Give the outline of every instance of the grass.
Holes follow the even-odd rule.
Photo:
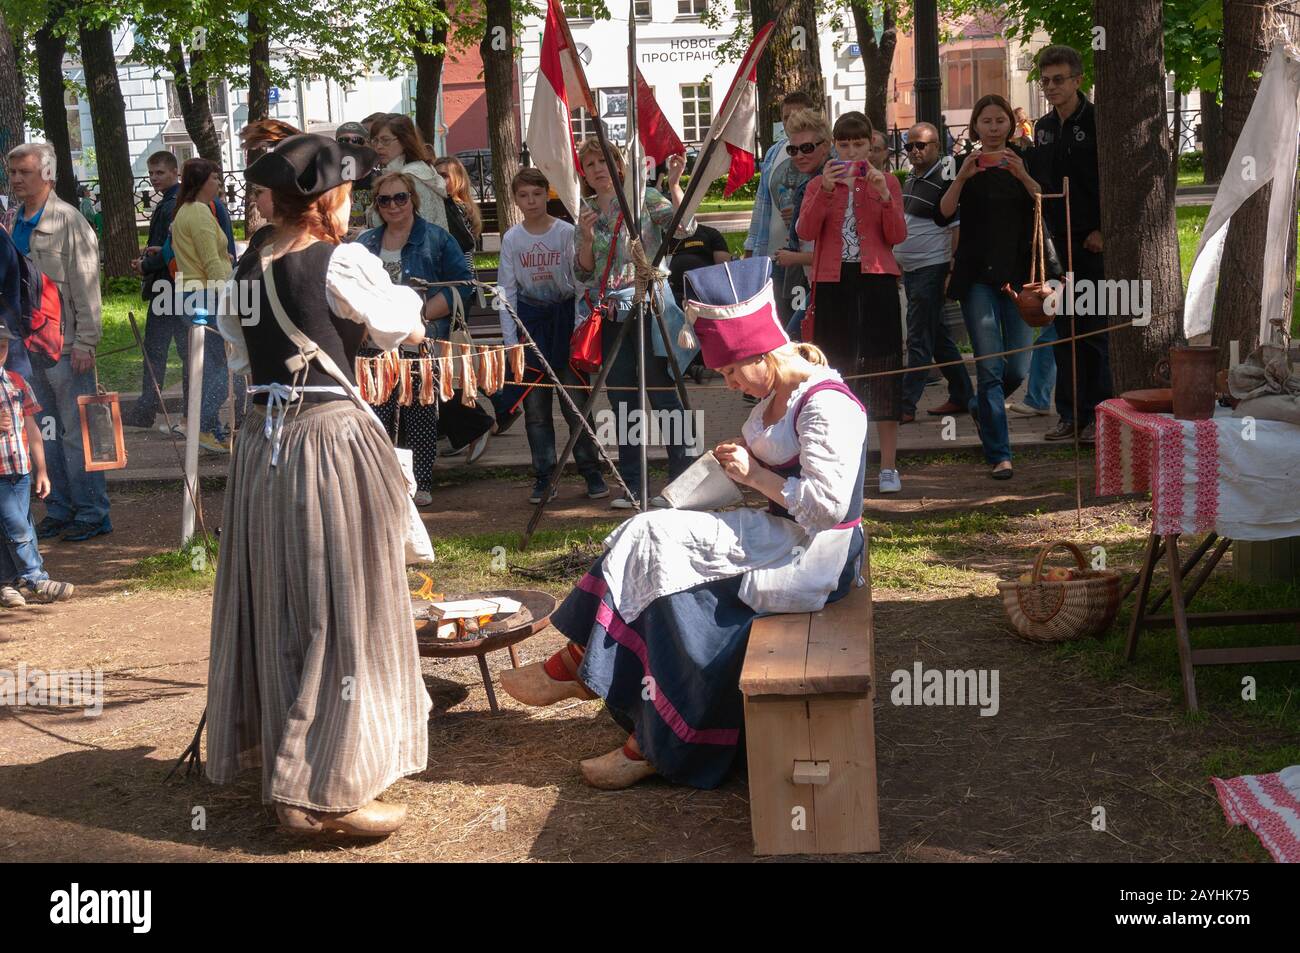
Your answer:
[[[515,531],[434,537],[434,546],[437,562],[419,567],[433,577],[437,591],[452,593],[508,588],[542,588],[557,594],[566,593],[581,569],[573,576],[546,583],[511,571],[514,566],[530,568],[568,554],[575,547],[586,549],[599,546],[603,540],[622,521],[608,520],[580,529],[542,529],[534,535],[527,551],[518,550],[519,534]],[[132,573],[134,589],[192,591],[212,588],[219,546],[215,539],[207,549],[196,536],[182,548],[145,557],[137,562]],[[419,586],[413,577],[411,588]]]
[[[1198,186],[1204,184],[1204,169],[1198,169],[1190,171],[1179,170],[1177,183],[1180,186]]]
[[[970,550],[985,547],[1006,529],[1009,517],[997,510],[977,510],[943,518],[914,520],[904,523],[875,524],[870,527],[872,587],[909,591],[926,591],[961,588],[974,595],[990,595],[996,591],[993,576],[965,567]]]
[[[1249,723],[1300,735],[1300,663],[1270,663],[1197,667],[1195,674],[1198,700],[1202,711],[1237,714]],[[1176,641],[1171,630],[1142,633],[1134,663],[1125,663],[1123,655],[1131,609],[1126,607],[1105,639],[1069,643],[1057,649],[1063,656],[1080,659],[1091,676],[1113,683],[1131,682],[1181,701],[1182,693]],[[1192,611],[1225,611],[1300,604],[1300,585],[1254,584],[1237,581],[1222,569],[1196,594]],[[1295,642],[1294,624],[1199,628],[1192,630],[1192,645],[1197,648],[1220,648],[1267,644],[1286,644]],[[1239,759],[1239,766],[1221,769],[1238,773],[1277,769],[1254,759],[1246,769],[1248,745],[1232,749]],[[1243,680],[1248,677],[1255,679],[1255,699],[1243,699]],[[1193,722],[1205,716],[1185,716]]]
[[[214,539],[206,546],[201,538],[194,536],[179,549],[146,557],[138,561],[132,574],[137,581],[134,588],[149,590],[175,590],[188,591],[209,589],[214,581],[217,561],[218,543]]]
[[[1178,241],[1183,284],[1185,290],[1209,211],[1210,205],[1178,206],[1176,212]],[[1300,333],[1300,293],[1298,293],[1293,297],[1292,312],[1292,335]],[[1300,258],[1297,258],[1297,291],[1300,291]]]
[[[715,199],[707,199],[698,206],[697,211],[702,213],[717,212],[732,212],[739,213],[752,211],[754,203],[753,197],[747,198]]]

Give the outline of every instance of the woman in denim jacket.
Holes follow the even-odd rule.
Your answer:
[[[419,216],[420,196],[410,175],[395,171],[378,177],[374,186],[375,207],[385,224],[362,233],[357,241],[381,260],[394,283],[409,284],[413,278],[429,282],[464,280],[472,277],[462,250],[448,232]],[[439,413],[433,404],[426,406],[416,400],[399,410],[396,391],[384,404],[375,406],[376,412],[398,446],[413,450],[417,506],[431,503],[432,472],[436,456]],[[431,289],[427,292],[424,317],[428,339],[448,339],[454,294],[464,302],[472,296],[472,285]],[[486,435],[493,419],[487,413],[468,408],[459,416],[453,408],[461,406],[457,397],[442,406],[442,421],[455,446],[458,435],[463,445]]]

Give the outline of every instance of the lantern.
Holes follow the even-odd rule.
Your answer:
[[[104,393],[97,383],[97,394],[78,396],[85,471],[91,472],[126,468],[127,458],[123,435],[119,397],[118,393]]]

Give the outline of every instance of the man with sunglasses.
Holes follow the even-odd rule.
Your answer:
[[[914,367],[961,360],[961,355],[943,320],[947,282],[958,233],[958,221],[942,227],[935,222],[935,210],[953,180],[945,177],[938,131],[932,124],[923,122],[909,128],[905,149],[911,164],[911,174],[902,186],[907,239],[893,248],[894,257],[900,267],[907,301],[908,365]],[[948,402],[927,411],[934,416],[965,413],[975,394],[966,368],[959,364],[941,369],[948,383]],[[927,369],[908,372],[903,378],[900,424],[915,421],[916,408],[930,375]]]
[[[1068,238],[1072,240],[1074,278],[1077,289],[1104,279],[1095,108],[1080,90],[1083,83],[1083,64],[1079,53],[1069,46],[1055,45],[1042,49],[1038,59],[1041,88],[1052,110],[1035,123],[1035,141],[1027,159],[1028,170],[1046,193],[1061,193],[1063,180],[1068,176],[1070,189],[1068,229],[1065,205],[1060,199],[1043,201],[1043,219],[1064,265]],[[1077,341],[1077,407],[1074,403],[1074,386],[1070,342],[1054,345],[1057,369],[1056,404],[1060,419],[1056,427],[1044,435],[1047,440],[1071,440],[1078,428],[1080,443],[1093,443],[1095,406],[1112,395],[1107,335],[1096,335]],[[1109,315],[1075,316],[1073,329],[1078,333],[1097,330],[1109,324]],[[1067,313],[1056,317],[1055,330],[1060,339],[1070,337],[1072,319]]]
[[[364,177],[353,182],[352,200],[347,241],[355,241],[366,228],[366,214],[373,201],[372,191],[373,171],[368,171]],[[369,133],[366,126],[357,122],[345,122],[336,128],[336,141],[345,146],[364,147],[369,146]]]

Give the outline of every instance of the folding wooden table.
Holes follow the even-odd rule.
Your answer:
[[[1300,622],[1300,607],[1219,612],[1190,612],[1190,603],[1235,539],[1264,540],[1300,535],[1300,427],[1275,421],[1243,421],[1220,407],[1212,420],[1178,421],[1170,415],[1138,412],[1116,398],[1097,407],[1096,493],[1101,496],[1151,491],[1153,523],[1142,569],[1127,591],[1138,590],[1126,644],[1125,659],[1132,662],[1140,634],[1147,629],[1174,629],[1186,709],[1197,712],[1195,666],[1300,660],[1300,644],[1225,648],[1192,648],[1191,628]],[[1162,558],[1169,571],[1169,586],[1156,597],[1152,592],[1153,575]],[[1185,561],[1179,551],[1180,535],[1208,533]],[[1166,600],[1171,604],[1169,612],[1157,614]]]

